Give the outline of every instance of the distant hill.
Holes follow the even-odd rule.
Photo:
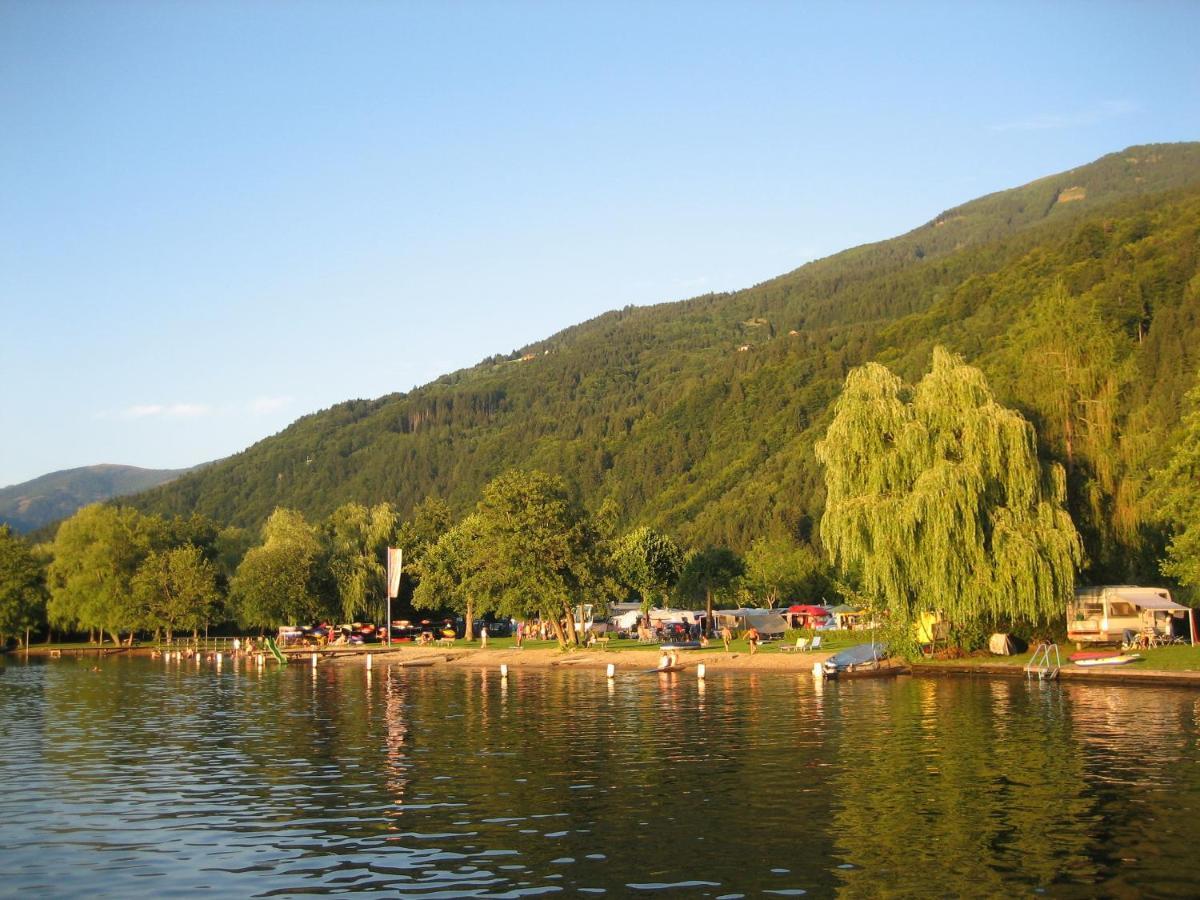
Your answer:
[[[102,464],[53,472],[23,483],[0,489],[0,523],[8,523],[16,532],[29,532],[70,515],[83,506],[92,503],[133,494],[174,480],[191,469],[157,470],[122,465]]]
[[[137,497],[136,506],[163,513],[203,513],[223,522],[255,527],[279,504],[324,517],[339,503],[392,501],[405,513],[426,495],[439,494],[460,514],[474,503],[483,484],[508,467],[536,467],[564,475],[588,504],[609,496],[619,501],[625,525],[648,523],[668,530],[692,546],[716,544],[744,550],[756,535],[777,531],[815,542],[824,486],[811,449],[831,418],[831,406],[850,367],[878,359],[911,380],[927,369],[932,345],[941,343],[983,369],[1003,402],[1021,409],[1038,427],[1042,453],[1067,465],[1070,508],[1088,543],[1090,576],[1129,579],[1153,565],[1155,533],[1144,509],[1145,477],[1171,448],[1183,396],[1200,367],[1200,143],[1132,147],[1078,168],[963,204],[896,238],[847,250],[745,290],[612,312],[403,394],[350,401],[301,419],[246,451]]]

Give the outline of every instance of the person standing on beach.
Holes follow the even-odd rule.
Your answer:
[[[723,625],[720,630],[720,635],[723,642],[725,651],[729,653],[732,634],[728,625]]]
[[[746,634],[746,638],[749,645],[750,653],[753,656],[757,651],[758,644],[760,640],[760,635],[755,627],[751,627]]]

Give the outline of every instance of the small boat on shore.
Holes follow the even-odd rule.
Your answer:
[[[855,646],[837,653],[825,660],[822,667],[825,677],[849,676],[880,672],[887,657],[886,644],[872,642]]]
[[[1118,651],[1085,651],[1072,654],[1068,657],[1072,663],[1079,666],[1088,667],[1125,665],[1140,660],[1142,655],[1135,653],[1129,654]]]

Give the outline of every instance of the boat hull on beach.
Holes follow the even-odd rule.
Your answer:
[[[1118,666],[1135,662],[1141,659],[1140,653],[1127,654],[1118,652],[1101,652],[1085,652],[1073,654],[1069,657],[1073,664],[1082,667]]]
[[[887,659],[887,650],[885,645],[880,643],[868,643],[854,646],[833,655],[821,665],[825,677],[830,678],[897,674],[894,668],[886,665]]]

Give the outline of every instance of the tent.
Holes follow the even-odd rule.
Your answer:
[[[788,617],[793,622],[793,627],[808,628],[817,628],[826,627],[831,624],[832,614],[827,607],[808,604],[793,604],[787,608]]]
[[[717,622],[738,631],[744,631],[754,626],[762,636],[781,636],[788,628],[788,622],[778,610],[750,608],[713,611]]]

